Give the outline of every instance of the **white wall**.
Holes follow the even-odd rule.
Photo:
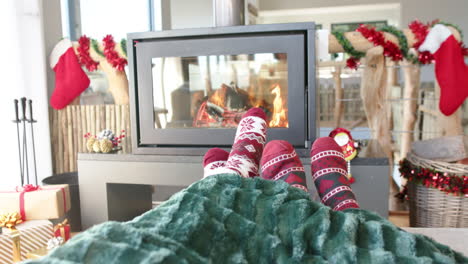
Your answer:
[[[171,21],[172,29],[190,28],[211,27],[213,26],[213,11],[212,0],[171,0]]]
[[[359,22],[382,21],[387,21],[390,25],[399,26],[400,20],[400,4],[396,3],[392,3],[388,4],[370,5],[348,6],[333,7],[311,8],[290,9],[284,10],[261,10],[259,14],[259,23],[264,24],[299,22],[314,22],[321,25],[323,29],[331,29],[331,24],[338,23]]]
[[[339,6],[360,5],[376,4],[391,3],[399,3],[399,0],[259,0],[259,10],[273,10],[296,9],[310,8],[333,7]],[[403,0],[406,1],[415,1],[413,0]]]
[[[428,22],[437,19],[459,26],[464,33],[464,42],[468,43],[468,0],[449,0],[445,1],[435,0],[401,0],[402,6],[402,24],[406,25],[416,18],[424,22]]]
[[[399,27],[406,27],[413,19],[418,19],[424,22],[428,22],[436,19],[440,19],[444,21],[458,25],[465,34],[464,42],[468,42],[468,0],[449,0],[445,1],[437,0],[332,0],[334,1],[326,0],[259,0],[260,11],[269,11],[288,10],[313,8],[334,7],[356,5],[367,5],[378,4],[399,3],[401,7]],[[335,17],[334,19],[345,20],[349,20],[352,14],[348,16]],[[373,14],[365,14],[361,17],[374,16]],[[317,17],[316,21],[323,18]],[[293,17],[289,19],[299,19]],[[312,22],[316,18],[311,18]]]
[[[0,165],[1,169],[0,180],[0,189],[10,188],[20,184],[19,160],[18,156],[16,127],[11,121],[14,117],[13,99],[25,96],[33,100],[35,118],[40,121],[35,124],[36,150],[39,179],[51,175],[52,169],[51,163],[50,140],[48,116],[48,102],[46,82],[46,64],[43,29],[42,24],[42,0],[25,0],[21,1],[11,0],[2,0],[0,4],[0,28],[0,34],[3,38],[0,42],[0,48],[3,52],[2,61],[0,65],[0,71],[2,78],[2,96],[0,96],[0,122],[3,126],[0,130],[0,138],[2,142],[2,150],[0,154]],[[31,152],[28,157],[32,158]]]
[[[42,0],[43,19],[44,39],[44,44],[46,60],[48,60],[48,56],[57,43],[63,36],[62,30],[61,1],[59,0]],[[46,67],[47,79],[48,95],[47,99],[51,96],[55,86],[55,74],[50,67]]]

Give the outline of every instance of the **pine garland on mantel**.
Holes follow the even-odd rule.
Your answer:
[[[413,48],[414,52],[410,52],[410,48],[408,43],[408,39],[402,31],[393,26],[385,26],[378,29],[369,25],[361,24],[356,31],[359,32],[367,39],[376,46],[384,46],[384,56],[389,57],[394,61],[399,61],[404,58],[414,64],[426,64],[434,62],[431,54],[427,52],[418,52],[417,50],[427,35],[431,27],[437,24],[441,24],[456,29],[459,33],[462,41],[463,40],[463,33],[457,25],[437,20],[424,24],[416,20],[410,23],[409,27],[417,40],[411,48]],[[346,37],[343,31],[334,31],[331,33],[342,47],[345,53],[350,55],[350,58],[346,62],[347,68],[356,69],[360,66],[360,59],[365,56],[365,52],[357,51]],[[385,39],[383,33],[384,32],[394,35],[398,40],[398,46],[394,43]],[[460,47],[465,55],[468,55],[468,47],[467,49],[460,40]]]

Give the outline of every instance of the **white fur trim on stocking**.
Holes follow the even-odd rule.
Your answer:
[[[50,66],[53,70],[60,58],[68,49],[72,47],[72,44],[70,40],[68,39],[62,39],[61,41],[57,43],[51,53],[49,58]]]
[[[447,40],[448,37],[452,35],[452,33],[448,27],[439,23],[432,28],[419,48],[419,51],[423,52],[424,51],[428,51],[432,54],[434,54],[440,47],[443,42]]]

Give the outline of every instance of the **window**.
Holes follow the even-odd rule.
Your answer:
[[[93,38],[100,40],[108,34],[112,34],[116,41],[126,37],[126,33],[148,31],[151,29],[150,16],[150,0],[136,0],[132,1],[122,0],[102,0],[98,1],[86,0],[80,0],[81,26],[81,33]]]
[[[387,25],[387,21],[372,21],[368,22],[362,22],[342,23],[331,24],[331,29],[332,31],[337,30],[347,32],[351,31],[355,31],[359,26],[360,24],[364,24],[373,26],[377,28],[379,28]]]

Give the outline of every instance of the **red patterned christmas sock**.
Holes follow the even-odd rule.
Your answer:
[[[228,158],[229,154],[228,152],[222,149],[218,148],[211,148],[213,149],[208,150],[204,156],[203,161],[204,170],[204,174],[203,178],[213,175],[217,174],[222,173]]]
[[[297,188],[308,192],[306,181],[305,171],[301,161],[300,160],[292,145],[286,141],[280,140],[275,140],[269,142],[265,147],[260,164],[261,164],[261,177],[270,180],[282,180]]]
[[[239,123],[236,134],[233,146],[226,164],[226,168],[237,173],[243,177],[253,177],[258,176],[258,166],[265,142],[267,125],[265,120],[266,116],[263,110],[259,108],[250,108],[244,115]]]
[[[316,140],[312,146],[311,155],[311,159],[312,177],[322,202],[324,204],[330,207],[335,211],[339,211],[351,208],[359,208],[359,207],[354,194],[346,177],[347,173],[347,168],[345,159],[341,149],[332,137],[324,137]]]

